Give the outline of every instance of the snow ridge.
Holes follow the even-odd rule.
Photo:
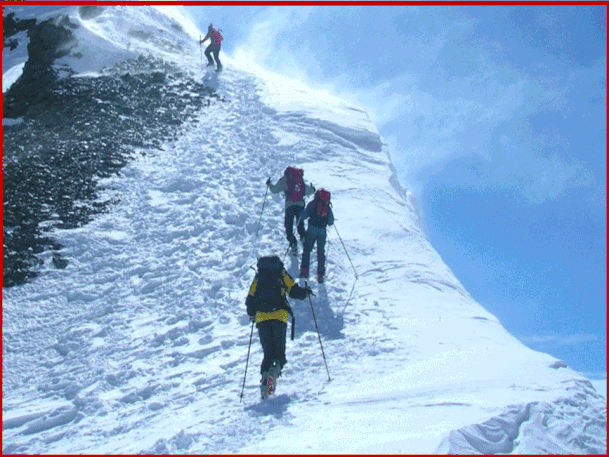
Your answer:
[[[588,381],[578,381],[567,389],[577,392],[575,396],[579,401],[569,397],[562,397],[550,403],[542,402],[533,402],[510,406],[500,414],[480,424],[468,426],[452,432],[446,437],[435,452],[445,454],[604,454],[606,450],[606,441],[602,437],[606,432],[607,427],[606,418],[606,403],[601,395],[597,393]],[[584,420],[575,428],[569,418],[582,415]]]

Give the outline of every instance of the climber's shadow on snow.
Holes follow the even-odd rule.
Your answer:
[[[316,332],[315,319],[321,337],[328,340],[345,338],[342,332],[344,324],[342,316],[335,315],[330,305],[325,284],[320,284],[316,285],[314,282],[309,284],[316,295],[311,297],[311,303],[309,299],[294,301],[292,307],[296,322],[295,329],[295,338],[297,338],[307,331]],[[312,303],[313,312],[311,308]]]
[[[204,84],[206,88],[213,90],[211,91],[216,91],[219,87],[219,74],[217,71],[213,70],[208,70],[206,74],[204,75],[203,80],[203,84]]]
[[[318,284],[314,281],[308,281],[309,286],[313,289],[314,296],[311,296],[312,304],[320,335],[325,339],[336,339],[345,338],[341,332],[344,324],[342,316],[335,315],[331,307],[327,293],[326,284]],[[295,338],[299,337],[307,331],[317,332],[311,308],[311,304],[308,298],[304,300],[298,300],[290,299],[295,319]],[[297,281],[299,276],[300,269],[298,256],[289,255],[285,260],[286,271]]]
[[[266,416],[271,415],[278,419],[282,418],[282,417],[287,410],[290,402],[290,397],[286,394],[282,394],[268,398],[259,403],[245,407],[245,411],[251,411],[254,415],[261,416]]]

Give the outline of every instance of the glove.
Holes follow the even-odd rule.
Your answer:
[[[270,187],[271,183],[271,181],[270,177],[269,177],[266,182],[266,185]]]
[[[316,189],[312,183],[310,185],[314,193],[316,190]]]
[[[307,295],[307,296],[314,295],[312,290],[308,284],[305,288]]]
[[[256,319],[256,316],[254,315],[250,316],[249,317],[250,322],[254,323]]]

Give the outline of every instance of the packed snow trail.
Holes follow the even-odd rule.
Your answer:
[[[186,127],[180,140],[133,162],[119,177],[102,181],[109,194],[120,196],[121,202],[115,210],[82,228],[58,233],[71,263],[66,270],[49,270],[39,281],[6,291],[4,379],[6,408],[14,407],[18,398],[31,396],[37,402],[19,407],[40,413],[62,414],[66,422],[77,422],[60,436],[53,435],[54,423],[36,425],[35,418],[25,423],[27,436],[35,435],[26,442],[5,432],[5,450],[12,452],[54,452],[54,442],[62,452],[132,453],[182,450],[190,435],[202,452],[235,452],[254,436],[264,436],[270,421],[286,419],[281,412],[289,401],[312,401],[325,382],[317,335],[306,331],[314,331],[309,302],[294,303],[297,320],[297,339],[288,345],[288,364],[280,381],[276,407],[267,421],[252,420],[247,411],[262,415],[269,406],[244,408],[237,400],[245,362],[248,331],[244,300],[253,272],[257,251],[284,254],[283,203],[281,196],[269,197],[261,222],[259,240],[253,240],[266,176],[279,177],[287,163],[307,167],[304,159],[312,160],[310,151],[323,145],[310,140],[318,126],[300,118],[291,124],[257,100],[253,78],[228,70],[223,73],[221,96],[202,112],[200,122]],[[337,242],[329,246],[328,284],[316,288],[313,300],[323,339],[342,338],[343,319],[335,315],[351,282],[350,267],[342,262]],[[257,399],[261,354],[256,337],[253,344],[244,405]],[[167,416],[180,417],[179,427],[167,438],[150,444],[152,437],[167,436]],[[296,277],[298,258],[287,256],[286,267]],[[220,417],[206,417],[213,404],[224,403]],[[11,296],[36,303],[37,309],[21,308]],[[286,129],[296,129],[304,141],[288,142],[281,135],[295,135]],[[316,158],[331,159],[332,151],[325,148]],[[338,353],[349,354],[343,343],[336,342]],[[307,173],[307,180],[323,186],[313,174]],[[372,348],[380,343],[373,340],[359,343]],[[47,410],[41,408],[41,398],[49,398]],[[341,365],[335,354],[329,364]],[[242,430],[232,436],[226,430]],[[179,443],[169,444],[174,434]],[[120,426],[113,413],[120,415]],[[301,373],[309,373],[313,382]]]

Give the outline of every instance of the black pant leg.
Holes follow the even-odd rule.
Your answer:
[[[310,255],[314,245],[316,241],[316,237],[309,231],[307,234],[303,248],[302,260],[301,265],[301,270],[308,272],[310,263]]]
[[[287,362],[286,355],[286,346],[287,324],[277,320],[272,321],[273,331],[273,341],[274,351],[273,358],[279,361],[281,369]]]
[[[306,234],[304,220],[300,219],[302,214],[304,211],[304,206],[295,206],[295,216],[298,222],[297,227],[297,231],[301,239],[305,238]]]
[[[264,355],[260,370],[261,374],[269,370],[274,359],[278,360],[282,368],[287,362],[285,354],[287,329],[287,324],[278,320],[268,320],[258,324],[258,328],[260,340],[263,350]]]
[[[213,52],[217,67],[217,69],[221,69],[222,67],[222,65],[219,58],[220,46],[216,46]]]
[[[325,249],[326,239],[327,235],[325,233],[319,235],[317,239],[317,271],[318,275],[323,276],[325,275],[325,263],[326,259],[325,254]]]
[[[214,64],[214,62],[212,58],[213,44],[210,44],[206,49],[204,53],[208,60],[209,65],[210,64]]]
[[[263,358],[260,370],[261,374],[269,371],[273,358],[274,349],[273,336],[273,330],[271,324],[272,321],[265,321],[257,324],[260,341],[263,351]]]
[[[284,226],[285,224],[286,237],[289,243],[292,244],[296,243],[296,239],[293,232],[293,228],[295,215],[295,206],[291,206],[285,209],[285,213]]]

